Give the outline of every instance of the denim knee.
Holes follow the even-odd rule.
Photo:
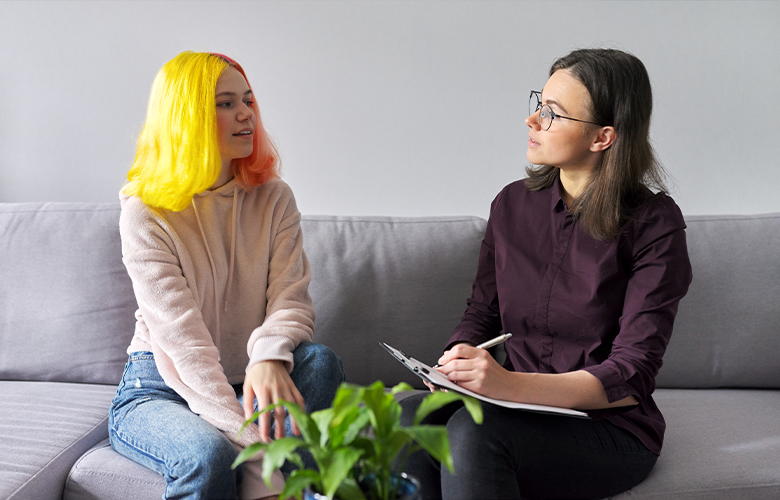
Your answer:
[[[294,367],[291,377],[296,386],[303,396],[306,403],[306,411],[311,412],[326,408],[330,406],[338,386],[345,380],[342,361],[331,349],[324,345],[308,342],[303,342],[293,351]]]
[[[169,462],[167,472],[173,481],[168,483],[168,492],[176,496],[190,491],[169,491],[173,490],[186,490],[195,485],[194,498],[201,497],[206,499],[226,498],[235,499],[241,480],[241,469],[234,470],[230,467],[239,453],[227,438],[225,439],[215,439],[203,443],[200,455],[183,458]]]

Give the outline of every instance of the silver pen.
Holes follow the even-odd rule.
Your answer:
[[[499,336],[476,346],[477,349],[486,349],[497,345],[502,343],[506,341],[513,336],[510,332]],[[442,365],[437,364],[432,368],[437,368]]]
[[[479,349],[486,349],[494,346],[504,342],[513,336],[511,333],[507,333],[485,342],[475,347]]]

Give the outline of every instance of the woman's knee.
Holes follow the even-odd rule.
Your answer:
[[[465,408],[461,408],[451,416],[446,425],[452,453],[454,459],[459,455],[465,457],[473,457],[475,453],[483,448],[486,442],[493,438],[493,434],[488,426],[475,423],[471,416]]]

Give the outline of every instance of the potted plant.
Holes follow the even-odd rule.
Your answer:
[[[405,428],[400,425],[401,407],[393,396],[399,392],[414,389],[406,383],[397,384],[388,394],[382,382],[376,382],[370,386],[362,387],[344,383],[339,387],[331,407],[309,415],[293,402],[282,401],[256,412],[244,426],[256,420],[259,415],[278,406],[285,406],[298,425],[301,436],[289,436],[267,443],[258,442],[245,448],[235,461],[234,467],[261,452],[265,453],[263,459],[263,478],[269,485],[272,472],[288,460],[300,467],[291,473],[279,498],[295,497],[300,500],[305,490],[314,489],[322,498],[348,500],[390,500],[395,498],[404,480],[399,471],[393,471],[393,464],[403,450],[399,463],[401,471],[407,457],[413,452],[424,449],[453,472],[453,468],[446,428],[442,426],[420,425],[421,421],[434,410],[455,401],[462,400],[475,422],[482,423],[482,410],[478,400],[458,393],[437,391],[427,396],[417,409],[413,425]],[[301,449],[311,452],[319,470],[305,469],[299,453]]]

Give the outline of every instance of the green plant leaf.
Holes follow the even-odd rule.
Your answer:
[[[342,483],[336,491],[337,498],[344,500],[366,500],[366,497],[360,487],[354,479],[348,476]]]
[[[365,388],[346,383],[342,383],[339,387],[333,401],[332,406],[334,410],[333,425],[340,425],[343,419],[355,409],[359,407],[362,400]]]
[[[332,430],[329,428],[334,416],[334,412],[333,408],[327,408],[315,412],[310,415],[318,429],[320,437],[319,442],[319,447],[324,448],[330,438],[332,440],[337,436],[334,436]]]
[[[472,418],[477,424],[481,424],[483,420],[483,414],[480,402],[475,398],[452,391],[447,392],[437,391],[428,395],[420,404],[415,414],[414,425],[419,425],[425,417],[434,411],[455,401],[463,401],[466,408]]]
[[[390,395],[394,395],[400,392],[414,391],[415,390],[412,386],[405,382],[401,382],[395,386],[390,390]]]
[[[403,431],[409,434],[415,441],[438,461],[446,466],[451,473],[454,473],[453,464],[448,439],[446,427],[440,426],[423,425],[421,426],[413,426],[404,428]]]
[[[390,436],[400,420],[401,411],[402,411],[400,404],[395,401],[394,397],[390,394],[385,392],[382,382],[375,382],[365,391],[364,398],[364,402],[369,409],[371,421],[376,437],[380,440],[385,439]]]
[[[287,409],[290,415],[295,421],[299,429],[304,440],[308,443],[314,445],[320,442],[320,433],[317,425],[308,413],[305,412],[297,403],[281,400],[277,406],[285,406]]]
[[[285,482],[283,489],[279,497],[281,499],[285,499],[295,497],[300,499],[302,493],[306,487],[319,484],[320,479],[319,475],[316,471],[305,469],[295,469],[290,475]]]
[[[350,422],[345,432],[342,444],[347,445],[351,444],[370,423],[369,411],[365,408],[360,408],[355,416],[354,420]]]
[[[394,461],[405,445],[411,441],[412,437],[399,426],[397,431],[392,434],[392,436],[383,443],[381,456],[379,460],[379,465],[381,470],[392,470],[392,466]]]
[[[250,445],[242,450],[234,461],[230,468],[234,469],[242,463],[250,459],[265,449],[268,445],[262,442],[258,442]]]
[[[338,488],[349,474],[352,468],[363,453],[363,450],[348,448],[340,448],[332,452],[329,462],[326,468],[320,472],[324,489],[324,493],[328,498],[332,498]]]
[[[270,486],[270,482],[271,476],[275,470],[280,468],[287,459],[293,461],[295,457],[300,462],[299,454],[295,452],[299,448],[307,448],[306,443],[300,438],[291,436],[278,439],[267,445],[262,464],[262,476],[266,484]]]

